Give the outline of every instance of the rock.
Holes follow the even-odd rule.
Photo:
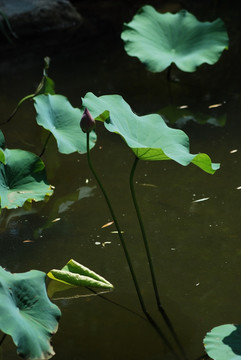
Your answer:
[[[36,37],[36,35],[56,34],[57,33],[76,30],[83,22],[81,15],[76,10],[68,0],[14,0],[0,0],[0,14],[2,13],[4,17],[6,16],[11,26],[13,31],[19,38],[28,37]],[[9,31],[6,25],[5,27],[5,31]]]

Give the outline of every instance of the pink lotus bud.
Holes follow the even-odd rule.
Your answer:
[[[85,133],[89,133],[95,126],[95,121],[94,119],[87,108],[85,108],[85,109],[80,122],[80,126],[83,132]]]

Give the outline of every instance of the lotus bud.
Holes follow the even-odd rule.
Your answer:
[[[94,119],[87,108],[85,108],[85,109],[80,122],[80,126],[83,132],[85,133],[89,133],[95,126],[95,121]]]

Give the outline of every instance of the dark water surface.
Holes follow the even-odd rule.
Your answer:
[[[177,83],[167,83],[166,72],[159,74],[150,74],[138,60],[127,56],[119,39],[103,37],[103,44],[99,39],[62,50],[48,53],[52,59],[49,75],[56,82],[56,92],[68,97],[73,106],[81,106],[81,99],[88,90],[96,94],[121,94],[134,111],[141,115],[158,112],[168,105],[176,106],[187,105],[192,108],[195,114],[204,113],[213,118],[223,116],[226,120],[225,126],[203,125],[190,121],[183,128],[190,138],[191,153],[205,152],[209,154],[213,162],[221,162],[221,169],[214,175],[206,174],[193,165],[183,167],[173,162],[139,162],[136,174],[136,190],[146,227],[162,302],[170,318],[189,359],[194,360],[204,353],[202,339],[212,327],[227,323],[239,323],[241,316],[241,242],[240,214],[241,206],[241,175],[240,69],[236,66],[238,51],[236,46],[240,37],[239,33],[231,43],[230,50],[224,53],[218,63],[212,66],[203,65],[194,73],[183,73],[174,68],[173,75],[181,80]],[[34,204],[31,211],[18,210],[3,212],[1,218],[0,239],[1,243],[0,264],[13,272],[20,272],[36,269],[46,272],[53,268],[60,268],[71,258],[89,267],[109,280],[115,287],[113,292],[105,294],[106,298],[142,314],[126,261],[114,225],[101,229],[102,225],[112,220],[102,195],[88,168],[86,156],[77,154],[63,155],[58,153],[54,139],[44,155],[49,182],[56,187],[54,194],[47,203]],[[91,360],[95,359],[116,360],[164,360],[173,359],[160,338],[145,320],[131,312],[92,294],[87,289],[53,294],[54,302],[60,307],[62,314],[58,333],[52,338],[57,360]],[[134,158],[133,154],[118,136],[109,133],[98,123],[97,131],[98,141],[91,153],[94,164],[109,194],[121,224],[148,309],[165,332],[165,326],[156,308],[147,262],[138,225],[130,196],[128,177]],[[0,68],[0,99],[1,121],[5,120],[20,99],[34,90],[41,77],[43,62],[41,56],[30,55],[15,61],[3,62]],[[47,132],[36,125],[34,108],[30,102],[24,104],[11,122],[2,127],[8,148],[21,148],[39,154]],[[15,348],[10,338],[3,343],[3,359],[12,360],[18,359]],[[232,12],[222,12],[232,32],[236,29],[232,26]],[[222,104],[219,108],[207,109],[212,104]]]

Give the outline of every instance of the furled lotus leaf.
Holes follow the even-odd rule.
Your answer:
[[[50,301],[47,295],[45,283],[46,274],[42,272],[35,270],[23,273],[11,274],[0,267],[0,330],[5,333],[11,336],[17,347],[17,353],[25,359],[33,360],[40,359],[50,359],[54,354],[53,348],[50,344],[50,338],[56,332],[58,327],[58,323],[61,313],[58,307]]]
[[[205,349],[207,353],[212,359],[217,360],[241,360],[241,325],[226,324],[213,328],[211,331],[207,333],[204,339],[204,343]]]
[[[84,266],[75,261],[76,260],[71,259],[61,270],[53,269],[47,274],[51,279],[59,281],[69,285],[80,286],[98,287],[112,289],[113,285],[101,276]]]
[[[46,179],[45,166],[42,160],[34,154],[23,150],[11,149],[5,149],[4,153],[7,160],[6,164],[0,163],[0,186],[1,208],[6,208],[10,209],[23,206],[25,202],[40,201],[44,200],[47,197],[52,195],[53,191],[48,183]]]
[[[208,155],[201,153],[192,155],[189,151],[189,141],[188,137],[182,130],[169,128],[159,114],[152,114],[144,116],[139,116],[132,112],[130,107],[120,95],[108,95],[97,97],[92,93],[87,93],[82,100],[83,106],[88,108],[92,115],[97,120],[104,121],[105,126],[110,132],[114,132],[120,134],[138,158],[142,160],[173,160],[180,164],[185,166],[191,163],[196,165],[206,172],[213,174],[219,168],[219,164],[212,163]]]
[[[19,108],[26,100],[33,99],[34,97],[35,96],[39,94],[55,94],[54,85],[54,83],[52,79],[47,76],[47,71],[49,67],[50,59],[47,57],[45,57],[44,60],[44,65],[43,74],[42,78],[35,91],[33,94],[30,94],[24,97],[20,100],[10,116],[6,122],[10,121],[13,116],[15,115]]]
[[[212,22],[201,22],[196,19],[195,16],[184,10],[174,14],[168,13],[162,14],[158,12],[151,6],[147,5],[142,7],[129,24],[124,24],[124,29],[120,37],[124,40],[126,52],[131,56],[138,57],[140,61],[144,63],[151,72],[160,72],[166,69],[171,63],[175,63],[177,67],[183,71],[190,72],[195,71],[198,66],[204,63],[213,64],[217,62],[223,50],[228,47],[228,36],[223,22],[220,18]]]
[[[80,128],[80,121],[83,113],[80,109],[72,107],[67,98],[61,95],[39,95],[34,97],[34,104],[37,114],[37,123],[52,133],[56,139],[58,146],[58,148],[61,153],[68,154],[75,152],[86,153],[87,149],[86,144],[86,134],[83,133]],[[96,135],[93,130],[90,134],[90,148],[94,147],[96,140]]]
[[[41,81],[36,90],[35,95],[40,94],[51,94],[51,95],[55,94],[55,90],[54,89],[55,85],[53,80],[50,78],[49,78],[47,73],[49,68],[50,63],[50,59],[49,57],[45,57],[44,59],[44,63],[43,76]]]

